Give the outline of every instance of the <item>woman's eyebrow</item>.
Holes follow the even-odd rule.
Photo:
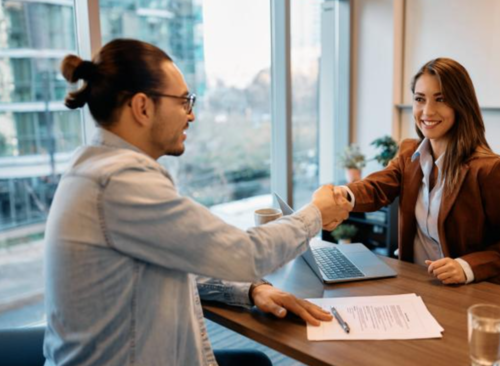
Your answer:
[[[425,96],[425,94],[420,92],[416,92],[413,94],[421,96]],[[432,95],[434,96],[441,96],[442,94],[442,92],[437,92]]]

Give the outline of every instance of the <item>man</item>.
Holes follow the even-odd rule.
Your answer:
[[[178,194],[168,172],[156,161],[161,155],[182,155],[189,125],[194,121],[194,95],[190,94],[182,75],[170,58],[161,50],[149,44],[132,40],[115,40],[104,46],[92,63],[73,55],[67,56],[62,65],[63,76],[69,81],[85,80],[82,88],[69,94],[65,104],[70,108],[79,108],[87,103],[93,116],[100,128],[92,144],[80,149],[60,183],[49,216],[46,233],[46,301],[48,325],[44,348],[48,365],[215,365],[219,362],[226,364],[266,364],[266,360],[258,355],[246,356],[221,354],[214,356],[207,336],[199,297],[240,306],[256,305],[263,311],[284,317],[288,309],[313,325],[330,320],[331,316],[311,303],[294,297],[258,280],[306,250],[309,239],[320,230],[321,223],[330,230],[347,217],[350,205],[341,197],[336,197],[341,203],[335,204],[331,186],[321,188],[313,195],[313,202],[294,215],[246,232],[225,223],[202,206]]]

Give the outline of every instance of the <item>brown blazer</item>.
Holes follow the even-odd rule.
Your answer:
[[[438,230],[444,257],[461,258],[469,263],[473,271],[476,282],[488,279],[492,282],[500,283],[500,157],[496,156],[486,157],[471,157],[463,166],[457,189],[450,196],[443,196],[438,219]],[[356,202],[353,212],[366,212],[375,211],[389,204],[399,195],[399,229],[398,235],[399,259],[410,262],[414,261],[413,245],[417,227],[415,208],[423,175],[418,158],[411,162],[411,157],[418,147],[419,140],[405,140],[401,143],[399,153],[384,170],[371,174],[364,180],[347,185],[354,193]]]

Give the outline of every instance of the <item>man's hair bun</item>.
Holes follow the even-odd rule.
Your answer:
[[[96,73],[97,67],[94,63],[90,61],[86,61],[82,60],[79,56],[75,55],[67,55],[63,60],[61,66],[61,70],[62,74],[67,81],[74,83],[81,79],[88,82],[92,80]]]
[[[90,85],[87,83],[93,78],[96,73],[97,67],[93,62],[82,60],[78,55],[68,55],[62,60],[61,69],[62,74],[67,81],[74,83],[81,79],[87,82],[79,89],[73,92],[69,92],[65,99],[65,105],[71,109],[81,108],[87,103],[90,91]]]

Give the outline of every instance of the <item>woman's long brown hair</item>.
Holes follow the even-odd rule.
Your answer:
[[[438,58],[425,63],[413,78],[411,84],[412,93],[415,93],[415,85],[420,76],[427,74],[435,76],[438,80],[445,103],[455,111],[455,122],[448,134],[449,139],[444,158],[443,167],[443,172],[445,179],[444,194],[450,194],[458,186],[461,168],[475,153],[482,156],[495,156],[488,144],[485,137],[485,127],[473,84],[469,74],[463,66],[454,60],[446,58]],[[425,138],[416,125],[417,133],[421,139]]]

